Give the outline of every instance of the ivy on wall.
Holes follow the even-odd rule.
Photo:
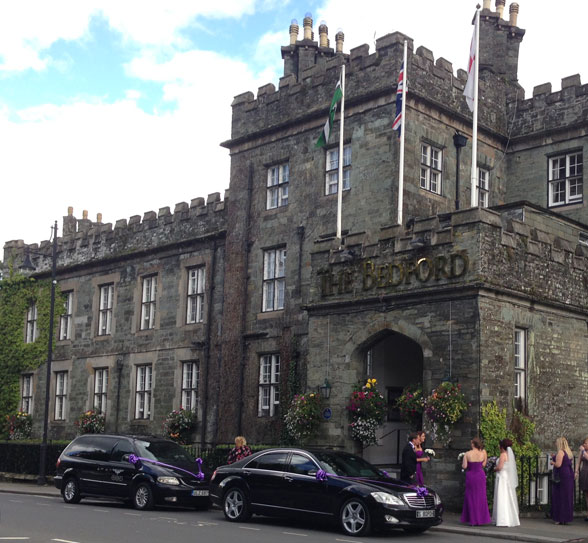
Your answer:
[[[50,280],[39,280],[21,275],[10,268],[0,282],[0,384],[0,422],[4,421],[7,415],[19,409],[20,391],[20,375],[26,371],[33,371],[46,362],[48,346],[50,305]],[[25,343],[27,310],[33,302],[37,306],[37,339],[31,343]],[[55,324],[62,310],[64,301],[57,287],[55,303]]]

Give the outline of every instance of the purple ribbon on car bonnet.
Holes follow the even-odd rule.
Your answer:
[[[195,462],[196,462],[198,469],[198,473],[196,474],[184,469],[177,466],[171,465],[150,459],[146,458],[140,457],[134,454],[130,454],[128,460],[132,464],[136,465],[138,461],[147,462],[181,471],[190,474],[198,480],[202,481],[205,477],[203,472],[201,468],[202,462],[202,458],[196,458]]]
[[[423,498],[429,495],[428,489],[426,487],[422,487],[416,486],[416,491],[417,495],[419,498]]]

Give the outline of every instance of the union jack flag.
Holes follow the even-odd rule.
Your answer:
[[[398,131],[398,138],[401,134],[402,120],[402,105],[404,82],[404,63],[403,63],[400,70],[398,79],[396,97],[396,115],[393,124],[392,129]]]

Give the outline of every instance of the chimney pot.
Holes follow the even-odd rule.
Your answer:
[[[328,28],[325,21],[322,21],[319,27],[319,43],[320,47],[328,47]]]
[[[336,52],[338,53],[342,53],[343,51],[344,35],[343,30],[339,29],[335,37],[336,43]]]
[[[299,27],[298,23],[296,19],[292,19],[291,24],[289,28],[290,40],[290,45],[295,45],[295,44],[297,40],[299,31]]]
[[[519,4],[514,2],[510,4],[509,9],[510,18],[509,23],[512,26],[517,26],[517,21],[519,10]]]
[[[102,222],[102,213],[97,213],[97,223],[101,224]]]
[[[496,6],[496,10],[498,14],[500,19],[504,18],[503,17],[504,8],[506,3],[506,0],[496,0],[495,4]]]
[[[86,220],[87,220],[88,216],[88,212],[87,210],[83,210],[83,219]]]
[[[73,206],[68,206],[68,216],[73,216]]]
[[[490,10],[491,8],[491,0],[483,0],[483,9],[486,10]]]
[[[304,34],[303,37],[304,40],[312,40],[312,28],[313,22],[312,15],[311,13],[307,13],[304,18],[303,23]]]

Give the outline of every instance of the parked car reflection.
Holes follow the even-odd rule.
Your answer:
[[[360,457],[341,451],[289,448],[264,450],[233,464],[219,467],[212,475],[210,489],[212,502],[222,508],[227,521],[244,522],[254,514],[277,516],[292,516],[309,515],[337,522],[345,534],[353,536],[367,535],[372,529],[401,528],[409,532],[422,532],[442,522],[443,507],[439,495],[430,489],[406,484],[389,476]]]

